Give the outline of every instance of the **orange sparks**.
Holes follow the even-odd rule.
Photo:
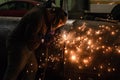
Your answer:
[[[112,30],[111,35],[115,35],[115,32],[113,31]]]
[[[89,62],[89,60],[87,59],[83,59],[83,63],[85,64],[88,64]]]

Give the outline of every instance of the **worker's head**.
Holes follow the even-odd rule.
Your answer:
[[[42,30],[41,33],[44,32],[42,33],[46,33],[46,30],[48,32],[52,30],[53,32],[55,30],[66,23],[67,19],[67,13],[62,9],[58,7],[53,7],[49,8],[39,6],[35,7],[28,12],[22,19],[20,23],[20,25],[27,26],[25,25],[29,26],[27,25],[31,26],[40,27],[38,28]]]
[[[51,24],[51,29],[54,30],[55,30],[66,23],[67,19],[67,13],[62,9],[58,7],[54,7],[52,8],[48,8],[48,14],[49,20]]]

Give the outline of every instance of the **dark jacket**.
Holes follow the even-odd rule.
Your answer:
[[[18,44],[23,45],[29,46],[27,47],[31,50],[34,50],[40,45],[42,37],[44,36],[43,32],[43,28],[47,26],[45,25],[48,24],[45,19],[46,14],[45,12],[45,8],[37,8],[32,10],[23,17],[18,25],[10,35],[7,41],[7,46],[9,47],[13,46],[14,47],[16,45],[20,45]]]

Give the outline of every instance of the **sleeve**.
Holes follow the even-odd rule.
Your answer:
[[[35,22],[32,24],[28,24],[25,29],[25,34],[24,32],[26,39],[26,43],[28,47],[30,50],[34,50],[38,48],[41,43],[41,39],[43,38],[42,31],[42,26],[43,28],[42,24],[42,20],[41,18],[39,25],[37,25],[39,24]]]

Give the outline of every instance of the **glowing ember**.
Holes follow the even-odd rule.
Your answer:
[[[108,72],[111,72],[111,70],[112,69],[108,68]]]
[[[83,62],[84,64],[88,64],[89,63],[88,59],[84,59]]]
[[[111,35],[115,35],[115,32],[113,31],[112,30]]]
[[[72,55],[71,58],[72,61],[76,61],[76,56],[74,55]]]

